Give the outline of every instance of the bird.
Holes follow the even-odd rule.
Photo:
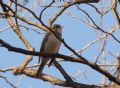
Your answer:
[[[45,35],[41,45],[40,52],[41,53],[45,53],[54,54],[58,53],[61,43],[61,41],[50,31],[45,34],[47,35]],[[37,71],[37,75],[36,73],[37,76],[41,75],[44,67],[50,59],[49,57],[39,57],[39,64],[41,59],[41,62],[40,66]],[[58,24],[54,24],[52,28],[51,27],[52,32],[53,30],[55,34],[60,38],[62,38],[62,26]],[[56,58],[51,58],[51,60],[49,64],[48,63],[49,68],[50,66],[55,59]]]

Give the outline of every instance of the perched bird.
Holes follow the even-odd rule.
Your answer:
[[[47,32],[42,42],[42,44],[40,50],[41,53],[46,53],[53,54],[58,53],[59,47],[60,49],[61,41],[57,38],[56,37],[50,30],[48,33]],[[50,59],[50,58],[46,57],[42,57],[40,58],[39,56],[39,63],[41,59],[41,64],[39,68],[38,67],[37,76],[41,74],[42,74],[43,69],[45,65]],[[57,24],[53,25],[52,29],[58,37],[62,38],[62,26],[58,25],[60,24]],[[56,58],[51,58],[51,61],[50,62],[48,66],[50,66],[55,59]]]

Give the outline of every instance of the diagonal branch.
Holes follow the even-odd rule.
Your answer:
[[[12,84],[6,77],[0,75],[0,78],[3,78],[6,82],[7,83],[12,87],[14,88],[18,88]]]
[[[40,80],[41,79],[45,81],[51,82],[52,84],[66,87],[79,88],[106,88],[106,87],[94,85],[80,84],[82,83],[75,82],[71,81],[73,82],[67,82],[57,78],[51,76],[49,75],[43,74],[40,76]],[[24,75],[25,74],[30,77],[33,77],[34,79],[36,72],[36,71],[32,69],[25,69],[24,71]]]
[[[12,11],[8,13],[8,12],[4,12],[4,15],[12,16],[12,17],[15,17],[26,23],[33,26],[35,26],[41,29],[43,29],[44,31],[47,31],[47,28],[45,27],[42,24],[35,23],[23,17],[22,17],[17,14],[16,15],[13,9],[11,9],[8,5],[5,4],[5,3],[2,3],[3,6],[10,10],[9,11]],[[12,13],[11,13],[12,12]]]
[[[66,72],[60,64],[55,60],[53,63],[54,63],[54,64],[59,70],[62,74],[66,80],[66,82],[72,82],[73,80],[71,78]]]
[[[18,26],[16,26],[18,25],[14,23],[14,22],[9,15],[6,14],[5,17],[6,15],[6,19],[9,24],[13,30],[21,40],[25,45],[28,49],[30,51],[34,51],[34,50],[30,44],[22,34]],[[31,55],[27,55],[23,64],[22,64],[17,68],[14,70],[15,75],[16,73],[20,73],[23,72],[24,69],[27,65],[32,59],[33,56]],[[2,6],[3,11],[9,14],[10,12],[2,2],[1,4],[1,8]],[[16,13],[15,12],[15,14],[16,14]],[[17,23],[17,20],[16,21]]]
[[[118,22],[119,28],[120,26],[120,19],[119,15],[117,11],[117,0],[114,0],[114,3],[112,8],[115,16]]]
[[[14,47],[8,44],[1,39],[0,40],[1,47],[2,46],[6,48],[10,51],[12,51],[24,54],[29,55],[41,56],[55,58],[61,58],[65,60],[66,61],[68,61],[80,63],[87,65],[93,69],[106,76],[109,80],[114,82],[118,84],[119,86],[120,84],[120,80],[115,77],[107,71],[101,68],[96,64],[92,62],[81,56],[80,57],[82,58],[79,58],[67,56],[60,54],[47,54],[31,51],[30,51],[23,49]]]

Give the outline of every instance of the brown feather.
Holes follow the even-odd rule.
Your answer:
[[[45,35],[43,40],[42,43],[40,50],[41,53],[43,53],[45,45],[45,44],[47,41],[49,37],[52,33],[51,32],[47,32],[49,33],[45,33],[47,34]],[[38,63],[40,63],[40,56],[39,59]]]
[[[42,42],[42,44],[40,50],[41,53],[52,53],[50,54],[54,53],[58,53],[58,51],[60,47],[61,42],[58,40],[52,32],[48,32],[48,34],[47,32]],[[48,61],[50,58],[46,57],[42,57],[42,59],[40,56],[39,59],[39,64],[40,62],[40,58],[41,58],[41,64],[37,72],[37,76],[41,74],[43,69],[45,65]],[[62,36],[61,31],[62,27],[59,25],[55,25],[55,27],[54,25],[52,29],[56,34],[57,36],[61,38]],[[52,58],[49,64],[49,67],[55,59],[56,58]]]

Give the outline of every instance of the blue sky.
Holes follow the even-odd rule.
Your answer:
[[[63,25],[64,27],[62,32],[65,42],[74,49],[76,50],[80,50],[87,44],[91,41],[95,40],[97,37],[96,33],[100,34],[100,31],[97,31],[97,30],[90,27],[84,23],[79,20],[78,18],[82,19],[86,21],[90,21],[88,17],[82,12],[78,10],[75,6],[72,6],[66,10],[55,22],[55,23]],[[68,62],[59,62],[70,76],[73,76],[79,72],[80,72],[80,75],[76,77],[76,81],[79,81],[80,83],[101,84],[102,75],[89,67],[85,65],[76,63]],[[12,72],[8,72],[4,73],[0,72],[0,75],[6,76],[8,80],[14,84],[15,85],[16,85],[18,80],[19,82],[19,88],[44,88],[42,87],[49,88],[53,88],[53,87],[50,83],[28,77],[24,75],[16,76],[13,75]],[[3,47],[0,47],[0,68],[8,68],[13,66],[17,66],[23,62],[25,58],[25,55],[13,52],[8,52],[8,50]],[[15,33],[9,27],[9,29],[0,33],[0,39],[4,40],[8,43],[14,46],[26,49],[25,45],[24,45]],[[23,28],[20,29],[25,37],[35,49],[37,51],[39,51],[41,42],[44,35],[45,34],[39,34],[31,30],[28,30],[28,31]],[[117,54],[115,53],[119,53],[120,48],[120,44],[115,41],[111,36],[107,40],[107,44],[105,48],[106,50],[106,59],[110,62],[115,63],[116,59],[108,53],[110,52],[115,55]],[[95,61],[101,50],[100,46],[100,42],[97,42],[82,53],[81,55],[88,59],[92,61]],[[113,25],[117,24],[117,23],[112,11],[109,11],[103,18],[103,28],[105,31],[109,31],[112,26]],[[82,9],[89,13],[98,26],[100,26],[100,15],[91,7],[87,5],[83,4],[79,5]],[[61,9],[51,8],[47,10],[46,10],[44,17],[42,18],[45,23],[47,24],[49,19],[54,16],[56,12]],[[63,77],[60,73],[55,67],[50,67],[49,69],[46,65],[44,72],[58,77],[62,79],[63,79]],[[59,53],[66,55],[70,54],[71,53],[62,43]],[[0,19],[0,30],[8,26],[9,26],[5,19]],[[0,79],[1,87],[2,88],[11,88],[11,86],[4,81],[6,80]],[[36,64],[38,61],[38,57],[34,56],[33,60],[29,63],[32,64]],[[102,5],[106,8],[110,5],[106,2],[110,0],[103,0],[104,3],[106,3]],[[118,35],[120,34],[120,33],[119,29],[114,32],[114,33],[117,38],[120,39]],[[41,7],[39,7],[34,10],[39,16],[39,14]],[[74,16],[79,17],[77,18],[73,18],[69,15],[66,13],[69,12]],[[31,4],[35,1],[29,1],[31,2],[26,5],[30,8],[31,8]],[[93,4],[100,9],[100,2],[95,4]],[[100,57],[98,63],[102,63],[102,57]],[[29,14],[25,14],[24,17],[28,18]],[[36,30],[40,32],[44,33],[42,30],[38,29]],[[83,74],[87,75],[87,81],[85,78]],[[30,27],[30,26],[24,23],[21,24],[26,25],[26,26]],[[56,86],[55,87],[56,88],[60,88],[62,87]],[[120,10],[120,6],[118,6],[118,10]],[[2,11],[1,8],[0,6],[0,11]],[[33,20],[33,21],[38,22],[38,21]],[[48,0],[45,1],[48,3]],[[7,3],[7,0],[3,0],[6,1]],[[21,13],[18,14],[21,15]]]

